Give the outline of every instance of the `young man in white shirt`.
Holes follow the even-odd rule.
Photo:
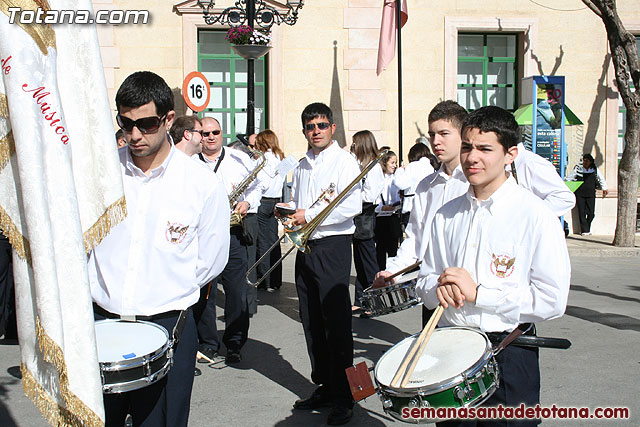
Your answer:
[[[152,72],[136,72],[125,79],[116,95],[117,119],[128,145],[119,149],[128,216],[110,232],[90,254],[88,268],[96,319],[126,317],[160,324],[171,335],[183,310],[187,312],[186,321],[177,345],[173,349],[173,364],[166,378],[140,389],[123,393],[104,395],[106,426],[123,426],[127,412],[132,415],[134,425],[187,426],[197,347],[197,334],[194,320],[189,308],[198,301],[200,289],[221,272],[226,263],[229,243],[228,228],[229,215],[228,204],[222,182],[204,166],[195,162],[172,145],[167,134],[175,115],[171,90],[162,78]]]
[[[444,205],[436,214],[432,223],[428,248],[422,264],[416,291],[426,306],[432,310],[439,304],[446,308],[438,326],[463,326],[477,328],[490,335],[495,346],[501,337],[523,323],[543,321],[561,316],[565,310],[569,291],[570,263],[563,232],[556,216],[544,202],[519,186],[505,170],[517,156],[518,126],[512,114],[498,107],[490,106],[471,112],[462,126],[461,166],[470,186],[468,192]],[[509,345],[496,357],[500,371],[500,387],[483,405],[517,407],[522,403],[531,408],[540,402],[540,379],[537,348]],[[504,425],[504,420],[493,420],[487,423],[451,420],[437,425]],[[517,425],[536,425],[539,420],[530,420]]]
[[[295,279],[299,300],[300,314],[312,367],[312,381],[319,386],[308,399],[295,401],[294,409],[311,410],[326,406],[332,407],[327,420],[328,425],[342,425],[352,418],[353,400],[345,371],[353,362],[352,316],[349,289],[351,262],[351,237],[355,230],[353,218],[361,212],[361,186],[359,181],[341,202],[330,213],[311,235],[308,242],[309,253],[298,251],[295,266]],[[331,109],[321,102],[307,105],[301,115],[304,134],[311,148],[293,172],[292,199],[297,209],[295,213],[290,215],[289,226],[303,226],[315,217],[360,174],[360,169],[356,159],[331,139],[336,129]],[[332,186],[336,188],[320,199],[321,194]]]
[[[180,150],[191,157],[202,152],[202,146],[201,142],[202,138],[202,126],[200,120],[197,116],[180,116],[174,120],[169,133],[173,140],[174,145]]]
[[[248,288],[245,277],[248,269],[248,253],[246,243],[243,239],[243,227],[239,225],[230,228],[230,245],[228,262],[221,275],[212,282],[210,287],[203,288],[196,313],[200,343],[199,352],[207,358],[200,358],[198,362],[207,363],[216,357],[220,347],[216,323],[216,297],[218,279],[223,286],[225,294],[225,329],[222,340],[227,349],[225,363],[237,363],[242,360],[241,349],[248,339],[249,319],[249,311],[247,297]],[[228,196],[254,168],[254,161],[241,151],[224,147],[222,131],[218,121],[210,116],[201,119],[203,130],[203,152],[198,156],[222,180]],[[232,210],[244,217],[252,206],[258,206],[261,196],[261,190],[257,180],[252,182]]]

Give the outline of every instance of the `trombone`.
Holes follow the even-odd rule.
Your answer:
[[[379,163],[388,150],[384,150],[379,153],[377,157],[368,164],[354,180],[350,183],[319,213],[309,222],[301,226],[293,227],[285,226],[284,234],[264,253],[246,273],[246,281],[248,285],[256,287],[295,249],[297,249],[304,253],[308,253],[310,249],[307,244],[310,236],[315,230],[326,218],[337,205],[346,197],[350,190],[368,174],[372,170],[375,165]],[[275,262],[267,272],[254,283],[250,280],[249,276],[257,267],[286,237],[294,244],[290,249]],[[330,188],[325,190],[311,206],[315,205],[334,189]]]

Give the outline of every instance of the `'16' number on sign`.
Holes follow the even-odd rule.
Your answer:
[[[209,103],[210,95],[210,90],[209,83],[204,75],[200,72],[194,71],[187,75],[184,80],[182,90],[184,99],[189,108],[195,112],[203,111]]]

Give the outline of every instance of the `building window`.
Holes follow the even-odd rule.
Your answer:
[[[247,61],[234,53],[231,48],[229,42],[225,40],[226,32],[220,31],[200,30],[198,34],[198,70],[206,76],[209,82],[211,90],[211,97],[206,110],[202,112],[200,116],[208,116],[216,118],[220,122],[223,132],[225,145],[236,140],[236,133],[245,133],[247,120]],[[266,70],[265,57],[254,61],[255,103],[256,118],[255,125],[260,130],[264,130],[267,115],[266,108]]]
[[[514,112],[517,107],[518,51],[517,38],[516,34],[489,33],[485,34],[471,33],[458,33],[458,42],[457,101],[469,111],[488,105],[495,105]]]
[[[619,110],[618,119],[618,162],[621,159],[625,144],[624,143],[624,138],[626,131],[626,108],[624,104],[620,95],[618,95]],[[638,50],[640,56],[640,36],[636,36],[636,42]],[[635,91],[632,80],[630,82],[631,88]]]

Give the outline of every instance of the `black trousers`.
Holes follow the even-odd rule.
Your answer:
[[[377,217],[376,220],[375,233],[376,255],[379,271],[382,271],[386,269],[386,262],[387,256],[392,257],[396,256],[399,245],[399,237],[397,233],[397,224],[391,223],[398,220],[389,216],[384,217]]]
[[[247,269],[255,264],[256,260],[257,251],[258,225],[258,221],[257,214],[248,213],[243,220],[245,231],[252,236],[252,244],[246,246],[247,250]],[[247,299],[249,314],[250,316],[257,313],[257,288],[248,285],[247,292]],[[253,283],[256,279],[256,272],[255,269],[250,278]]]
[[[11,246],[7,238],[3,235],[0,229],[0,335],[16,335],[13,331],[8,331],[8,326],[11,320],[15,317],[14,312],[15,305],[12,264],[12,253]]]
[[[257,253],[259,259],[278,239],[278,223],[274,213],[275,204],[281,200],[278,198],[269,198],[263,197],[257,213],[258,227],[258,236],[257,240],[258,244]],[[272,288],[277,289],[281,287],[282,283],[282,265],[278,265],[261,284],[259,287],[264,288]],[[257,268],[258,276],[262,276],[281,256],[281,250],[279,245],[265,258]]]
[[[174,349],[174,355],[173,364],[168,373],[163,379],[146,387],[125,393],[113,394],[104,394],[105,422],[105,427],[123,427],[127,413],[131,414],[134,426],[150,427],[167,426],[165,427],[187,426],[188,422],[191,395],[194,377],[194,368],[198,344],[196,326],[191,311],[188,316],[178,344]],[[177,320],[177,315],[151,321],[162,326],[171,334]],[[95,314],[95,319],[103,319],[101,315]]]
[[[363,291],[372,284],[376,274],[379,270],[376,255],[376,250],[374,238],[364,240],[352,238],[353,248],[353,256],[356,273],[355,292],[354,305],[360,306],[360,299],[363,295]]]
[[[349,284],[351,261],[351,235],[340,235],[309,241],[310,252],[306,254],[298,251],[295,266],[295,278],[299,301],[300,313],[312,369],[311,377],[313,382],[323,386],[323,391],[329,393],[335,404],[349,406],[354,405],[345,371],[345,369],[353,364],[352,318],[349,291]]]
[[[521,347],[510,345],[496,356],[500,373],[500,386],[492,396],[481,406],[486,407],[494,407],[501,404],[505,407],[516,407],[523,403],[527,407],[535,407],[540,401],[540,376],[538,354],[538,348]],[[525,427],[538,425],[540,420],[452,420],[435,424],[439,427],[451,427],[455,426],[468,427],[481,426],[485,427],[512,426]]]
[[[577,196],[576,199],[578,209],[581,231],[582,232],[590,232],[591,224],[595,216],[595,197],[585,197]]]
[[[231,233],[229,259],[227,264],[221,275],[212,282],[210,291],[207,286],[202,288],[200,299],[194,308],[197,324],[198,336],[201,345],[219,351],[220,345],[216,322],[216,298],[218,281],[222,284],[225,294],[225,329],[222,340],[226,347],[238,350],[244,345],[248,337],[249,319],[247,296],[248,287],[245,277],[247,270],[247,248],[240,243],[238,229],[241,227],[234,227]]]

